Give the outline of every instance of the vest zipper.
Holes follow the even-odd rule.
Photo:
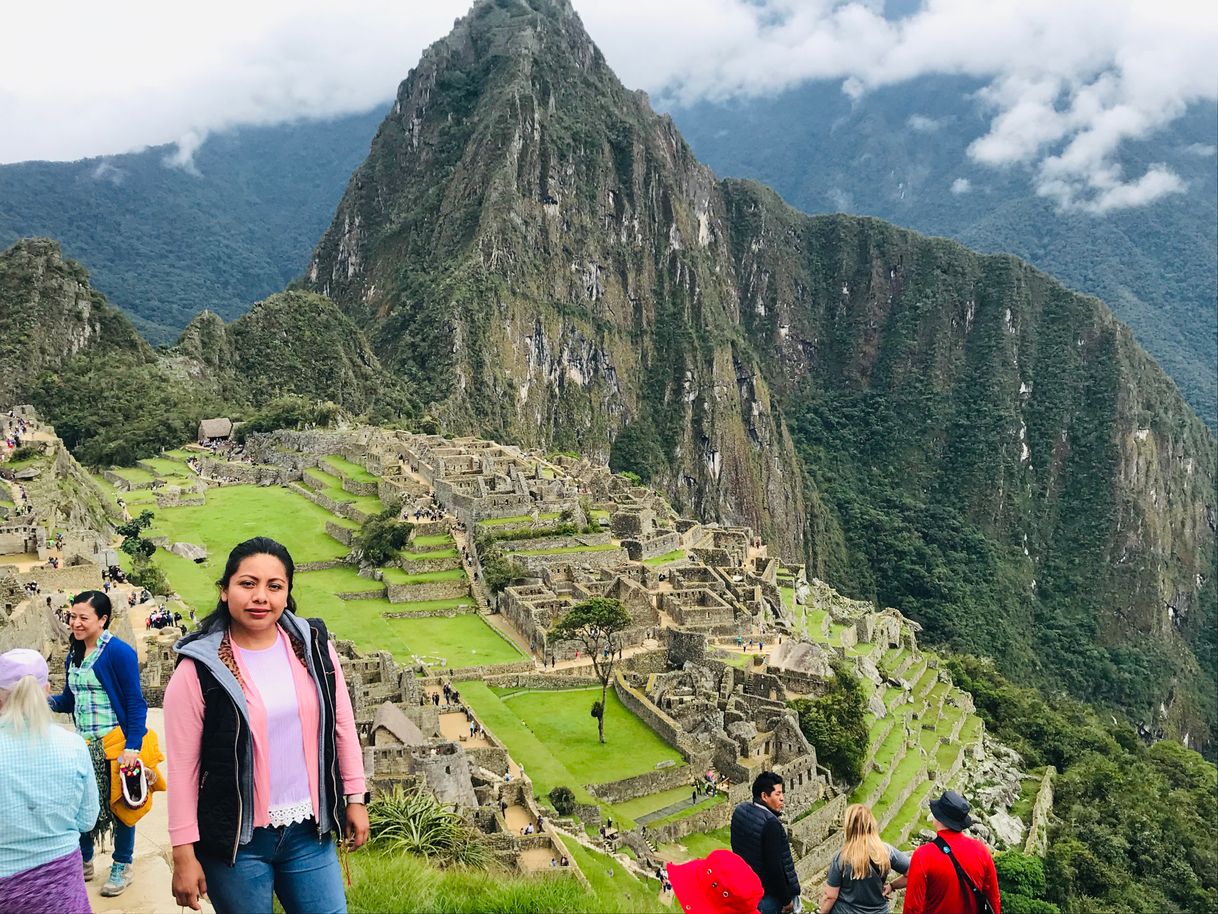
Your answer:
[[[238,818],[232,854],[230,864],[235,866],[243,824],[243,799],[241,793],[239,750],[239,734],[241,723],[241,713],[234,698],[229,694],[230,700],[233,704],[236,717],[236,723],[234,741],[234,771],[236,775],[236,787]]]
[[[322,677],[322,691],[331,715],[330,722],[335,731],[335,741],[334,754],[327,768],[327,777],[331,784],[332,792],[332,803],[331,810],[333,825],[341,837],[343,833],[342,825],[339,821],[338,787],[334,775],[334,771],[338,764],[336,730],[337,725],[335,708],[330,695],[329,685],[325,680],[325,666],[321,654],[321,647],[317,643],[317,632],[310,627],[310,632],[318,669]],[[319,732],[319,747],[324,745],[322,734]],[[319,834],[319,839],[323,837],[321,833],[321,825],[320,820],[318,824]],[[335,673],[334,680],[336,690],[337,686],[337,678]]]

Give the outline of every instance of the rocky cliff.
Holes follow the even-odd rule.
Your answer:
[[[12,404],[42,370],[56,367],[91,345],[103,343],[109,348],[147,354],[150,350],[127,320],[89,285],[87,273],[79,264],[63,258],[58,243],[48,238],[22,239],[0,254],[0,404]]]
[[[602,455],[662,487],[681,511],[758,527],[787,554],[805,552],[815,572],[854,594],[901,607],[939,641],[1001,658],[1012,673],[1106,702],[1198,742],[1212,741],[1215,601],[1215,441],[1166,378],[1099,301],[1074,294],[1015,258],[979,255],[869,219],[803,216],[757,185],[717,179],[696,161],[675,127],[617,81],[566,0],[480,0],[408,75],[311,262],[305,284],[330,296],[367,333],[379,357],[450,430]]]

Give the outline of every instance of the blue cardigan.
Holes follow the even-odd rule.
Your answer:
[[[105,691],[126,738],[125,747],[140,751],[146,731],[147,704],[142,694],[137,654],[133,648],[116,637],[111,637],[92,669]],[[64,690],[60,695],[50,697],[51,710],[71,714],[75,706],[75,696],[66,680]],[[65,663],[65,676],[71,664],[70,651]]]

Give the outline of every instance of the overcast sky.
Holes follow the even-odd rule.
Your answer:
[[[1123,174],[1114,159],[1124,141],[1154,134],[1193,102],[1218,103],[1218,3],[1209,0],[888,0],[904,17],[884,19],[882,0],[573,0],[588,30],[626,85],[685,102],[770,94],[813,79],[833,79],[851,97],[926,74],[967,74],[988,83],[976,100],[990,119],[990,130],[969,149],[970,158],[985,166],[1031,165],[1035,191],[1065,207],[1099,212],[1142,204],[1186,188],[1167,165],[1153,165],[1142,174]],[[0,57],[0,163],[38,159],[73,160],[177,141],[183,168],[208,133],[230,127],[360,111],[386,102],[427,45],[446,33],[469,6],[468,0],[212,0],[207,4],[114,0],[96,4],[47,0],[10,5],[4,11],[6,37]],[[1213,146],[1202,146],[1195,154],[1214,156]]]

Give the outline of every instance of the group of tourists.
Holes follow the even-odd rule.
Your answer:
[[[368,840],[367,792],[354,713],[338,658],[323,622],[298,617],[292,591],[295,566],[284,546],[261,536],[234,547],[220,580],[217,608],[175,646],[179,660],[164,695],[165,750],[172,779],[168,808],[175,902],[197,911],[205,895],[219,914],[272,911],[274,896],[287,914],[347,911],[337,847],[357,848]],[[156,767],[162,759],[155,734],[148,729],[135,649],[109,632],[114,610],[106,592],[91,589],[73,597],[68,613],[70,636],[63,691],[50,696],[47,663],[37,651],[17,649],[0,657],[0,911],[34,914],[74,914],[91,911],[85,883],[95,878],[95,852],[112,841],[111,864],[100,894],[118,896],[131,885],[137,819],[150,808],[151,792],[166,787]],[[72,715],[76,733],[54,725],[51,711]]]
[[[866,804],[851,804],[845,811],[842,848],[831,859],[817,914],[887,914],[893,892],[905,888],[904,914],[1000,914],[1000,897],[995,863],[986,844],[962,833],[974,824],[966,799],[949,789],[928,804],[936,837],[908,855],[881,840],[876,819]],[[783,777],[773,772],[761,772],[752,783],[752,800],[741,803],[733,810],[730,827],[731,851],[717,850],[703,859],[666,866],[667,874],[683,911],[693,914],[791,914],[802,910],[801,887],[781,817],[785,803]]]
[[[180,611],[170,612],[164,605],[159,605],[146,616],[144,628],[160,630],[172,625],[181,626],[183,622],[183,617]]]

